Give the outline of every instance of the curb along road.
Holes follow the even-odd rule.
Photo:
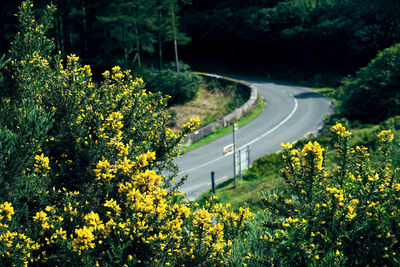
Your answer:
[[[280,150],[280,143],[293,142],[303,137],[311,131],[314,131],[323,125],[323,117],[331,112],[329,101],[321,95],[303,87],[265,80],[242,77],[233,77],[235,78],[256,87],[257,91],[262,95],[268,104],[261,114],[256,118],[239,129],[237,133],[237,147],[250,146],[251,162],[260,157]],[[214,170],[217,183],[221,183],[233,176],[232,155],[222,156],[223,147],[232,143],[232,135],[227,135],[203,146],[190,151],[181,156],[175,161],[181,170],[177,178],[187,174],[188,178],[180,190],[186,193],[188,198],[192,200],[210,188],[210,173]]]

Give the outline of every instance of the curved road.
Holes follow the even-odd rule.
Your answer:
[[[244,146],[250,145],[250,162],[264,155],[281,150],[280,143],[293,142],[303,137],[308,133],[322,126],[323,122],[323,117],[331,112],[329,101],[321,95],[302,87],[264,80],[238,77],[234,78],[253,84],[264,98],[267,104],[264,110],[258,117],[242,127],[237,131],[236,140],[237,148]],[[177,159],[176,162],[180,168],[179,177],[188,174],[188,179],[180,189],[187,194],[188,199],[192,200],[205,191],[211,188],[211,171],[215,171],[215,178],[217,185],[233,176],[233,154],[222,156],[223,147],[232,143],[232,134],[229,134],[208,144],[188,152]]]

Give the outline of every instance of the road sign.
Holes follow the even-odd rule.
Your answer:
[[[249,167],[250,150],[248,145],[247,147],[241,149],[237,151],[236,156],[236,173],[240,174],[241,177],[243,171]]]
[[[234,144],[232,144],[234,143],[230,144],[224,147],[223,150],[223,155],[225,156],[230,154],[233,153],[234,148]]]

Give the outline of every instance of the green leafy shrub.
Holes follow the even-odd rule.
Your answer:
[[[392,117],[388,119],[381,123],[381,127],[387,129],[400,130],[400,115],[399,115]]]
[[[344,84],[342,88],[343,94],[342,99],[343,101],[340,107],[342,115],[351,120],[359,120],[363,122],[379,122],[392,116],[400,114],[400,95],[399,91],[400,81],[400,44],[397,44],[380,52],[366,67],[359,70],[354,77],[350,77],[344,80]]]
[[[167,65],[167,68],[163,69],[162,71],[158,72],[145,71],[143,78],[147,84],[149,89],[154,92],[160,92],[164,95],[169,95],[171,98],[168,104],[170,105],[183,103],[193,99],[196,94],[198,90],[199,85],[201,82],[201,77],[195,74],[190,71],[189,66],[181,63],[181,72],[174,71],[173,65]]]

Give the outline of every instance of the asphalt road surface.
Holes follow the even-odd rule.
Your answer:
[[[303,87],[257,79],[241,77],[233,77],[253,84],[264,98],[267,104],[263,112],[256,118],[247,124],[239,128],[236,135],[236,140],[237,148],[244,147],[249,145],[250,149],[250,163],[262,156],[281,150],[281,143],[293,142],[322,126],[324,116],[331,112],[329,101],[321,95]],[[233,177],[233,154],[223,156],[223,148],[232,143],[232,134],[229,134],[208,144],[188,152],[177,159],[176,162],[180,168],[179,177],[188,174],[188,181],[179,189],[187,194],[188,199],[193,200],[202,193],[211,188],[211,171],[215,172],[216,185],[232,177]]]

